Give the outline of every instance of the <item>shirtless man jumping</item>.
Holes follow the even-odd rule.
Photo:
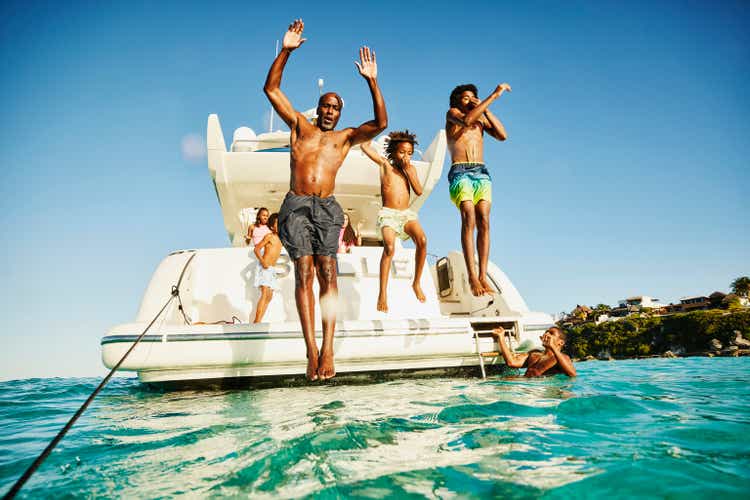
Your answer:
[[[505,331],[502,327],[494,329],[493,332],[507,366],[514,368],[526,368],[525,377],[536,377],[549,375],[564,374],[572,378],[577,374],[574,365],[568,356],[560,351],[565,344],[566,336],[560,328],[553,326],[546,331],[540,338],[545,349],[544,351],[533,350],[526,353],[513,353],[505,342]]]
[[[457,86],[450,95],[450,108],[446,115],[446,130],[452,163],[448,176],[451,201],[460,209],[462,220],[461,239],[464,258],[469,278],[469,284],[473,295],[478,296],[493,293],[486,274],[490,243],[489,238],[489,220],[491,200],[491,177],[483,161],[483,135],[485,131],[497,140],[504,141],[507,137],[503,124],[488,109],[489,105],[506,91],[511,92],[511,87],[506,83],[496,86],[496,90],[481,102],[477,96],[477,87],[471,84]],[[479,259],[479,276],[476,272],[474,260],[474,230],[476,225],[477,231],[476,243]]]
[[[269,70],[264,90],[275,110],[291,130],[290,165],[291,169],[290,188],[279,211],[279,235],[295,266],[295,298],[307,350],[307,376],[309,380],[328,379],[335,375],[333,341],[338,293],[337,287],[336,258],[339,233],[343,223],[343,211],[333,196],[336,175],[351,147],[374,138],[387,127],[387,115],[384,101],[377,83],[377,67],[374,52],[367,47],[359,48],[360,61],[354,64],[369,86],[373,102],[375,118],[356,127],[335,131],[344,101],[335,93],[331,92],[322,95],[318,101],[316,125],[311,124],[292,105],[280,88],[283,70],[292,52],[306,41],[302,36],[304,25],[301,19],[293,22],[284,36],[281,50]],[[319,352],[314,333],[314,301],[312,286],[316,271],[320,290],[319,300],[322,317],[323,343]]]

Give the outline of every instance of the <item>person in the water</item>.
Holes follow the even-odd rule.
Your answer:
[[[386,157],[381,156],[368,142],[361,145],[361,150],[380,167],[381,197],[383,205],[378,214],[376,230],[382,234],[384,244],[380,264],[380,287],[376,310],[388,313],[387,292],[388,278],[395,249],[395,241],[397,237],[403,240],[411,238],[416,245],[415,270],[412,287],[417,299],[421,302],[425,302],[426,298],[421,288],[421,277],[426,257],[426,237],[415,212],[409,209],[411,191],[418,196],[422,195],[423,189],[415,167],[410,162],[417,142],[415,135],[406,130],[389,133],[386,149]]]
[[[459,85],[450,94],[450,107],[446,115],[446,132],[452,161],[452,165],[448,175],[450,198],[460,211],[462,220],[461,235],[462,248],[471,292],[475,297],[494,292],[486,277],[490,242],[489,221],[491,201],[491,178],[483,159],[483,132],[502,142],[507,139],[507,133],[503,125],[497,117],[489,111],[489,105],[505,92],[511,92],[511,86],[502,82],[485,100],[479,100],[477,87],[473,84]],[[475,269],[474,250],[474,234],[475,226],[477,231],[476,244],[479,259],[478,266],[478,276]]]
[[[332,92],[323,94],[318,101],[316,124],[312,124],[294,107],[280,88],[283,70],[292,52],[301,46],[306,39],[302,37],[304,25],[301,19],[293,22],[284,36],[281,50],[269,70],[264,90],[274,109],[290,129],[290,189],[279,211],[279,236],[295,266],[295,299],[307,350],[307,376],[309,380],[328,379],[335,375],[333,343],[338,295],[337,284],[337,263],[338,237],[344,221],[343,211],[333,195],[337,173],[351,147],[372,139],[387,127],[386,107],[377,81],[377,66],[374,52],[367,47],[359,48],[360,61],[354,63],[369,87],[374,107],[374,118],[356,127],[334,130],[339,120],[343,104],[341,97]],[[323,341],[319,352],[315,336],[313,284],[316,273],[320,289],[319,300],[322,319]]]
[[[570,358],[562,351],[567,336],[559,327],[553,326],[546,331],[540,338],[545,351],[535,350],[524,353],[515,353],[510,349],[505,340],[505,330],[501,327],[494,329],[493,333],[501,350],[506,365],[512,368],[526,368],[525,377],[534,377],[561,374],[571,377],[576,376],[576,370]]]

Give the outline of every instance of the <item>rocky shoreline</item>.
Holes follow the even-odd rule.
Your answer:
[[[711,339],[708,343],[708,349],[706,350],[687,352],[683,347],[675,347],[660,354],[625,356],[613,356],[607,351],[600,352],[598,356],[589,355],[582,358],[572,357],[574,362],[591,361],[595,360],[608,361],[630,359],[671,358],[694,357],[733,357],[750,356],[750,340],[746,339],[739,330],[732,331],[734,338],[729,341],[726,347],[716,338]]]
[[[669,351],[659,355],[632,356],[624,357],[620,356],[614,357],[601,357],[587,356],[581,359],[573,358],[573,362],[596,361],[611,361],[631,359],[673,358],[696,357],[735,357],[750,356],[750,349],[737,349],[735,350],[706,351],[683,353],[676,353]]]

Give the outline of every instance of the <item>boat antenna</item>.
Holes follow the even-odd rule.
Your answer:
[[[269,123],[269,132],[270,134],[273,130],[273,126],[274,112],[273,105],[271,105]],[[276,39],[275,48],[275,52],[274,59],[278,56],[279,48],[278,50],[279,43],[278,39],[277,41]]]

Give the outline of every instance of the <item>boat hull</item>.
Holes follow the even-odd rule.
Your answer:
[[[125,370],[137,371],[141,381],[146,383],[211,379],[287,377],[304,376],[306,369],[305,348],[298,322],[281,325],[201,325],[170,329],[166,332],[145,335],[120,367]],[[473,326],[466,318],[434,318],[428,319],[389,321],[352,321],[339,323],[334,342],[337,374],[378,373],[476,367],[480,364],[478,353],[498,349],[492,337],[475,338]],[[139,323],[119,326],[102,339],[102,360],[107,367],[113,367],[137,339]],[[485,361],[489,365],[500,363],[498,359],[489,358]]]

